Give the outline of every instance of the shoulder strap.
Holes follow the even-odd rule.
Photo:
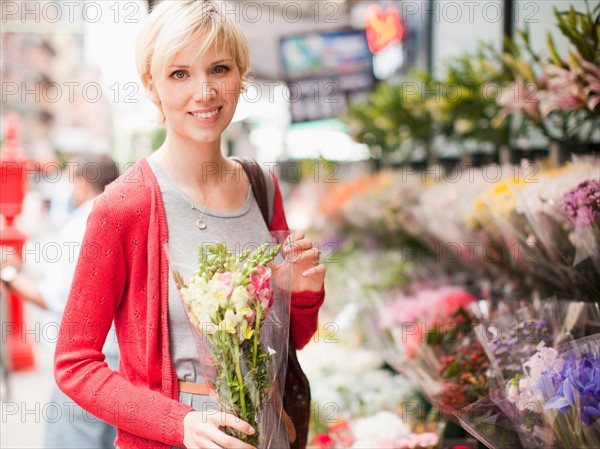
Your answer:
[[[259,164],[253,159],[245,157],[244,158],[236,157],[231,158],[241,164],[249,179],[252,188],[253,194],[266,224],[269,226],[267,189],[263,171]]]

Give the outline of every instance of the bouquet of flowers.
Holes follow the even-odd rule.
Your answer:
[[[384,348],[384,356],[389,364],[402,373],[425,395],[431,404],[447,415],[471,402],[475,401],[487,393],[487,379],[486,372],[490,366],[479,342],[471,338],[475,317],[469,310],[475,307],[475,298],[461,287],[444,286],[436,288],[419,288],[410,295],[397,295],[392,302],[379,297],[373,297],[376,309],[373,320],[374,334]]]
[[[281,245],[262,244],[254,250],[247,249],[234,256],[224,243],[218,242],[199,246],[197,267],[187,282],[179,270],[173,270],[175,280],[191,324],[202,337],[199,353],[209,357],[209,362],[214,368],[211,373],[204,373],[207,383],[218,396],[220,410],[234,415],[249,423],[256,431],[252,436],[228,429],[232,435],[257,447],[273,438],[267,431],[272,427],[268,422],[271,418],[268,403],[275,404],[281,417],[280,385],[275,381],[287,356],[287,345],[282,346],[280,340],[287,342],[289,315],[289,298],[275,301],[275,295],[283,295],[273,281],[268,265],[278,254]],[[275,310],[274,301],[284,311]]]
[[[502,388],[497,386],[486,396],[454,412],[462,427],[484,444],[491,449],[544,449],[553,447],[553,440],[550,429],[538,427],[528,430],[528,420],[533,416],[520,413],[514,404],[508,401]],[[537,418],[536,425],[542,422],[538,412]],[[532,415],[536,410],[531,410]]]
[[[500,386],[492,390],[489,395],[455,413],[463,427],[491,448],[523,447],[528,449],[555,448],[600,448],[600,335],[597,334],[564,343],[557,349],[547,346],[543,340],[533,355],[523,363],[522,373],[516,375],[504,386]]]
[[[576,251],[573,263],[575,267],[588,259],[596,273],[600,272],[600,181],[597,179],[587,179],[581,183],[575,188],[566,193],[562,199],[561,206],[567,216],[572,227],[569,237],[570,242],[574,245]]]
[[[549,369],[543,370],[534,388],[543,407],[545,418],[552,429],[557,439],[564,448],[595,448],[600,447],[600,335],[593,336],[584,338],[566,345],[574,348],[562,352],[560,358],[561,363],[556,363]]]
[[[452,413],[468,404],[478,400],[488,394],[489,386],[488,370],[490,366],[482,346],[473,336],[473,330],[478,320],[472,312],[460,307],[452,316],[449,322],[434,327],[427,335],[427,344],[420,348],[424,358],[430,361],[434,360],[439,361],[438,373],[441,379],[442,390],[434,399],[440,411],[448,416],[453,416]]]
[[[448,324],[451,318],[461,307],[466,308],[475,301],[475,298],[462,287],[446,286],[435,288],[418,287],[414,284],[412,294],[389,294],[388,298],[372,296],[376,309],[377,332],[380,338],[389,342],[385,346],[392,348],[398,354],[387,362],[401,371],[405,360],[419,356],[419,348],[427,342],[427,333],[437,326]]]
[[[536,281],[536,288],[544,295],[558,294],[564,299],[577,299],[592,301],[600,294],[598,270],[594,266],[598,261],[597,246],[600,241],[600,235],[597,231],[597,216],[600,215],[599,187],[594,181],[600,167],[600,160],[596,158],[575,158],[572,163],[560,169],[550,170],[542,173],[537,183],[528,185],[518,192],[515,210],[524,220],[524,227],[515,230],[515,237],[528,257],[526,269]]]
[[[523,305],[519,302],[514,303],[506,301],[503,304],[504,313],[498,314],[492,319],[475,327],[476,336],[484,349],[490,362],[490,380],[504,387],[508,382],[523,374],[523,365],[537,350],[541,342],[551,347],[555,340],[563,337],[564,333],[573,329],[561,329],[559,325],[559,304],[555,301],[536,301]]]

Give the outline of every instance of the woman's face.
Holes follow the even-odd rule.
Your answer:
[[[213,45],[203,54],[197,56],[197,46],[189,45],[173,56],[163,73],[159,73],[150,84],[150,94],[153,101],[160,104],[165,115],[168,132],[184,139],[199,143],[209,143],[218,142],[222,134],[233,118],[241,89],[242,80],[237,66],[228,52]]]

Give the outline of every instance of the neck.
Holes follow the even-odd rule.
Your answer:
[[[158,162],[172,180],[185,190],[189,191],[202,192],[202,197],[206,196],[207,190],[215,187],[225,169],[226,159],[222,154],[220,141],[207,143],[189,142],[182,142],[175,138],[169,136],[173,133],[168,132],[164,143],[157,151],[156,156]]]

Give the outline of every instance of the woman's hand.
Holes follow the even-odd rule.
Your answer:
[[[312,241],[306,237],[302,231],[294,231],[291,235],[287,237],[283,243],[282,251],[285,257],[284,263],[274,268],[277,271],[281,271],[284,265],[291,264],[292,268],[292,285],[291,289],[293,292],[306,291],[319,292],[323,287],[326,268],[319,260],[320,252],[314,245]]]
[[[254,429],[246,422],[238,418],[231,414],[221,412],[209,413],[204,413],[196,411],[192,411],[185,415],[183,422],[184,426],[184,435],[183,444],[188,449],[196,448],[209,449],[215,448],[248,449],[253,449],[253,446],[227,434],[220,430],[220,427],[229,427],[249,435],[254,434]]]

